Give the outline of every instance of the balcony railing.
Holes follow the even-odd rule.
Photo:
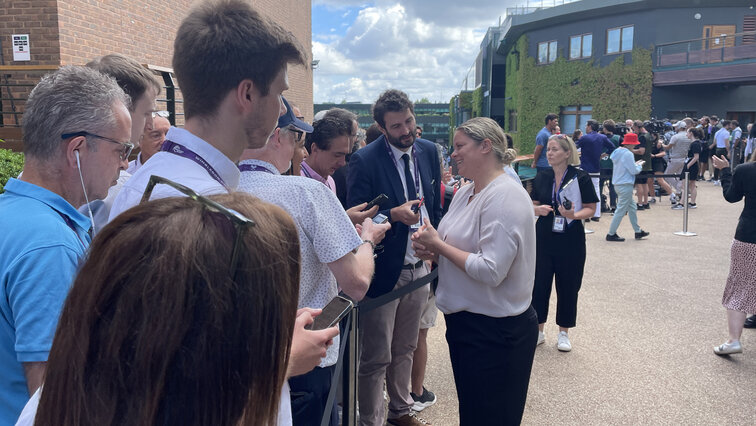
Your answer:
[[[698,66],[713,64],[724,64],[747,60],[756,60],[756,31],[749,31],[740,33],[715,36],[657,45],[655,64],[657,69],[668,68]]]

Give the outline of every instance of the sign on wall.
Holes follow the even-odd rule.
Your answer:
[[[12,34],[13,46],[13,61],[31,61],[30,55],[29,38],[29,34]]]

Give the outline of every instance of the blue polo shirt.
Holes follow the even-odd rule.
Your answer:
[[[0,425],[15,423],[29,397],[22,363],[47,361],[60,313],[80,261],[84,256],[90,242],[87,232],[91,225],[89,220],[59,195],[36,185],[11,178],[5,186],[5,193],[0,195],[0,281]]]
[[[552,133],[544,126],[537,135],[536,140],[536,145],[544,146],[539,157],[536,163],[536,167],[550,167],[546,155],[546,151],[548,140]]]

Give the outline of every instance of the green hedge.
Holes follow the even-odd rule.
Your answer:
[[[23,153],[19,153],[4,149],[0,149],[0,193],[4,192],[4,186],[10,178],[18,176],[23,169],[24,163],[24,157]]]
[[[516,109],[518,113],[518,131],[512,134],[516,149],[523,154],[530,154],[534,151],[536,133],[543,127],[543,118],[549,113],[560,113],[560,107],[575,105],[589,105],[593,107],[592,118],[602,121],[609,118],[623,122],[626,118],[647,119],[651,112],[652,66],[651,51],[640,48],[632,50],[632,64],[624,64],[624,55],[619,55],[617,59],[607,66],[599,67],[593,61],[585,62],[581,60],[571,61],[565,59],[565,47],[560,48],[557,60],[549,65],[537,65],[535,58],[527,56],[528,40],[524,35],[515,43],[519,54],[520,68],[516,71],[516,56],[507,55],[506,97],[512,97],[507,102],[507,108],[505,128],[509,128],[509,109]]]

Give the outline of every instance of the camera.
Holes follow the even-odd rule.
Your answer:
[[[664,133],[665,128],[667,127],[664,121],[660,120],[651,120],[644,122],[643,127],[650,133],[656,134],[660,134]]]

